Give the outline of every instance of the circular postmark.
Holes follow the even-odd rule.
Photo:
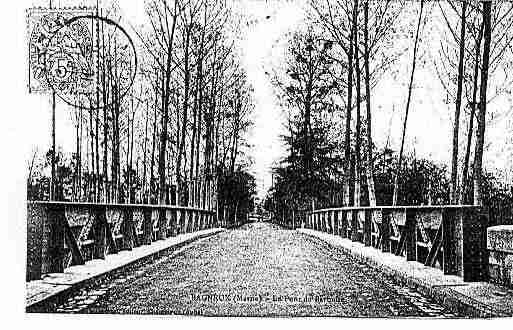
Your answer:
[[[44,58],[44,72],[47,84],[61,100],[73,107],[91,110],[100,109],[120,100],[129,92],[134,82],[137,71],[137,58],[135,46],[129,34],[119,24],[108,18],[86,14],[72,17],[63,21],[54,31],[47,42]]]

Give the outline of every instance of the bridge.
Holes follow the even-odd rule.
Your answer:
[[[171,205],[136,205],[50,202],[29,202],[28,207],[27,287],[27,312],[154,314],[212,316],[332,316],[355,317],[453,317],[513,315],[513,292],[504,285],[489,283],[490,256],[490,237],[487,244],[487,214],[482,208],[471,206],[388,207],[335,208],[300,212],[289,218],[273,218],[273,222],[238,222],[234,228],[225,228],[217,221],[215,207],[194,208]]]

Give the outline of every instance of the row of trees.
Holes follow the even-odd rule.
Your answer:
[[[290,152],[275,171],[276,175],[268,204],[288,210],[336,205],[374,205],[471,203],[481,205],[490,200],[491,191],[505,191],[511,206],[513,197],[508,187],[489,186],[494,180],[483,173],[483,158],[488,107],[494,98],[486,92],[494,86],[497,94],[507,93],[512,85],[506,69],[513,58],[511,46],[513,14],[513,4],[505,1],[486,1],[479,3],[464,1],[428,2],[348,0],[342,1],[313,1],[309,1],[309,19],[305,28],[296,32],[289,41],[285,70],[275,70],[273,81],[289,118],[285,140]],[[448,95],[447,103],[454,106],[451,163],[449,172],[443,167],[405,152],[409,114],[413,103],[418,67],[426,62],[422,50],[423,42],[440,45],[424,52],[437,52],[438,57],[432,56],[440,80]],[[407,90],[398,153],[394,152],[388,141],[384,150],[378,150],[372,138],[373,90],[385,75],[393,76],[398,63],[409,63]],[[451,36],[432,41],[424,30],[430,26],[443,26],[440,32]],[[468,132],[461,131],[462,109],[467,109]],[[384,169],[376,169],[376,163],[382,156],[390,161]],[[459,152],[462,133],[466,137],[464,155]],[[431,170],[418,172],[419,164]]]
[[[484,199],[482,189],[486,185],[482,182],[485,129],[488,123],[502,113],[506,113],[505,109],[498,110],[488,105],[505,94],[510,94],[513,80],[509,72],[513,64],[511,44],[513,40],[513,7],[510,1],[486,1],[479,5],[466,1],[449,1],[443,4],[438,4],[440,15],[445,23],[443,32],[447,41],[439,46],[438,56],[442,59],[436,64],[436,71],[451,103],[454,107],[451,164],[450,199],[452,203],[468,203],[483,204]],[[462,114],[466,114],[467,132],[461,131]],[[463,160],[459,150],[461,134],[464,138]],[[474,152],[473,169],[471,163],[473,143],[475,145]],[[474,193],[469,197],[468,191],[473,189]]]
[[[125,36],[98,23],[93,32],[96,36],[97,89],[87,100],[92,106],[86,110],[79,107],[73,110],[76,133],[76,151],[67,161],[65,155],[59,155],[60,163],[58,176],[72,179],[60,179],[61,193],[57,198],[65,200],[122,203],[177,203],[181,205],[215,208],[216,199],[220,214],[233,221],[240,209],[246,209],[253,197],[252,179],[246,172],[247,158],[243,153],[246,133],[251,124],[250,115],[253,109],[252,91],[239,60],[240,56],[230,32],[237,27],[226,1],[186,0],[151,0],[146,3],[146,24],[132,27],[139,62],[138,73],[134,82],[129,79],[134,60]],[[29,198],[45,199],[49,195],[45,185],[45,170],[40,170],[29,177]],[[101,14],[123,24],[119,10],[115,4],[110,8],[103,10]],[[226,190],[243,189],[247,194],[226,196]],[[71,189],[62,189],[63,181],[70,181]],[[44,169],[44,160],[38,168]]]

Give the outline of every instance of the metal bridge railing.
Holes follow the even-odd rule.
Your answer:
[[[405,256],[408,261],[416,261],[421,262],[430,267],[436,267],[438,262],[439,267],[443,269],[444,274],[461,276],[465,281],[479,281],[487,279],[488,267],[488,253],[486,247],[486,231],[488,220],[488,214],[482,208],[474,206],[454,206],[410,206],[352,207],[323,209],[308,212],[301,225],[301,227],[321,231],[347,238],[398,256]]]
[[[68,266],[84,264],[87,260],[96,259],[105,259],[105,255],[117,253],[122,250],[129,250],[142,245],[148,245],[157,240],[161,240],[180,234],[213,228],[216,224],[215,214],[213,210],[167,205],[145,205],[111,204],[58,202],[29,202],[27,212],[27,268],[26,277],[27,281],[40,279],[42,275],[50,273],[62,273]]]

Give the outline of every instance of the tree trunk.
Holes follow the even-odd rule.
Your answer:
[[[346,112],[345,135],[345,151],[344,155],[345,160],[344,173],[344,198],[345,206],[350,206],[350,189],[351,163],[351,126],[352,104],[353,80],[353,42],[352,42],[355,32],[355,17],[357,14],[355,5],[353,9],[352,20],[349,43],[348,62],[347,91],[347,108]]]
[[[368,32],[369,34],[368,22],[369,0],[366,0],[364,7],[364,42],[365,50],[364,55],[365,77],[366,108],[367,130],[367,171],[366,169],[369,200],[369,206],[377,206],[374,179],[374,169],[373,150],[372,127],[371,99],[370,88],[370,76],[369,61],[370,53]]]
[[[147,182],[147,151],[148,133],[149,111],[149,105],[147,100],[146,102],[146,108],[145,129],[144,133],[143,152],[143,168],[142,189],[142,203],[148,203],[146,202]]]
[[[135,203],[135,198],[134,194],[132,178],[133,164],[134,139],[134,131],[135,113],[135,109],[133,109],[132,110],[131,128],[130,147],[130,152],[129,165],[128,180],[129,184],[127,186],[128,194],[129,198],[128,201],[131,205]],[[132,102],[132,108],[133,108],[133,100]]]
[[[197,131],[198,123],[198,106],[199,82],[199,77],[196,77],[196,85],[194,93],[194,102],[192,114],[193,118],[192,136],[191,140],[190,151],[190,158],[189,179],[192,181],[194,178],[194,167],[195,159],[194,159],[196,144],[198,129]]]
[[[355,57],[356,79],[356,108],[357,112],[356,114],[355,149],[354,194],[354,205],[358,207],[361,205],[361,76],[360,59],[359,61],[360,54],[358,40],[358,15],[355,15],[354,21],[355,27],[354,39],[355,49]],[[355,0],[355,9],[358,14],[359,8],[359,1]]]
[[[453,131],[452,153],[451,168],[450,197],[450,203],[455,205],[458,201],[458,166],[459,144],[459,134],[460,118],[462,97],[463,81],[464,77],[465,47],[466,14],[467,1],[463,1],[462,4],[460,42],[459,56],[458,73],[457,89],[454,120]]]
[[[460,189],[460,204],[464,204],[468,202],[467,197],[469,190],[469,175],[468,175],[470,164],[470,158],[474,125],[474,120],[476,111],[477,103],[477,95],[478,89],[479,73],[480,53],[483,30],[484,27],[482,23],[481,26],[478,38],[476,43],[475,54],[476,59],[474,64],[473,83],[473,91],[471,107],[471,111],[469,117],[469,125],[467,135],[467,142],[464,161],[463,165],[462,178],[462,183]]]
[[[170,86],[171,76],[171,72],[173,44],[177,18],[177,1],[175,1],[172,29],[169,42],[168,41],[165,77],[163,77],[164,85],[162,91],[162,109],[163,111],[160,140],[159,161],[158,165],[159,181],[159,204],[165,204],[166,196],[166,160],[167,142],[169,115],[169,100],[171,96]]]
[[[186,29],[185,43],[184,66],[184,91],[183,110],[182,121],[181,134],[178,153],[177,158],[177,164],[176,168],[179,184],[182,180],[182,160],[185,147],[185,142],[187,129],[188,115],[190,75],[189,59],[190,46],[189,48],[191,31],[192,26],[188,26]]]
[[[425,0],[421,0],[420,5],[420,9],[414,47],[412,63],[412,70],[409,83],[408,94],[402,133],[401,146],[394,180],[393,205],[396,206],[398,201],[399,185],[399,179],[401,174],[402,162],[403,158],[405,137],[410,106],[413,86],[415,70],[416,69],[419,35],[422,21],[422,17],[424,6]]]
[[[80,158],[79,153],[80,155],[80,116],[78,112],[82,110],[80,109],[76,109],[76,121],[77,119],[76,128],[76,150],[75,163],[76,161],[75,167],[74,190],[74,194],[73,199],[74,201],[79,202],[79,188],[80,190],[79,181],[79,170],[80,166],[79,164]],[[29,172],[29,182],[30,184],[31,180],[32,166]],[[35,153],[34,156],[35,158]]]
[[[78,152],[78,162],[77,160],[78,166],[78,200],[81,201],[82,195],[82,156],[83,150],[82,152],[83,144],[83,111],[84,110],[80,109],[79,123],[80,129],[79,147]]]
[[[483,203],[482,188],[482,180],[483,158],[485,134],[487,99],[488,76],[491,42],[491,2],[487,1],[483,1],[483,8],[484,41],[481,72],[480,103],[478,118],[477,123],[478,123],[477,136],[474,164],[474,205],[481,206]]]
[[[158,88],[159,78],[157,74],[155,89],[154,117],[153,119],[152,142],[152,146],[150,166],[149,194],[146,202],[150,204],[153,203],[154,188],[155,182],[154,172],[155,160],[156,142],[157,144],[156,136],[157,138],[157,118],[158,96],[157,92]]]
[[[95,140],[93,122],[93,113],[94,109],[89,112],[89,126],[90,138],[91,162],[91,166],[89,174],[92,181],[91,191],[88,192],[88,200],[91,202],[95,202],[96,191],[96,187],[95,168],[96,170],[95,161],[95,153],[94,142]],[[92,102],[90,102],[91,109],[93,109],[94,108]]]
[[[126,110],[127,114],[127,132],[126,153],[125,165],[126,165],[125,171],[126,175],[125,180],[125,184],[126,190],[124,196],[126,197],[124,202],[128,204],[130,199],[130,194],[131,178],[130,174],[131,170],[131,163],[130,158],[131,150],[130,152],[131,146],[131,118],[130,113],[133,109],[133,94],[130,101],[132,107]]]
[[[103,202],[106,203],[110,202],[108,187],[108,122],[107,109],[108,97],[106,73],[107,66],[106,65],[106,49],[105,40],[104,25],[103,20],[101,25],[102,55],[102,89],[103,111],[103,177],[103,191],[104,197]],[[110,52],[110,43],[109,45],[109,54]]]
[[[163,89],[162,104],[163,114],[162,114],[160,135],[159,154],[158,164],[159,186],[159,204],[164,204],[165,200],[166,173],[166,167],[167,137],[169,117],[169,108],[166,96],[167,92],[165,88]],[[168,69],[166,76],[170,74]],[[172,54],[168,54],[169,59]]]

